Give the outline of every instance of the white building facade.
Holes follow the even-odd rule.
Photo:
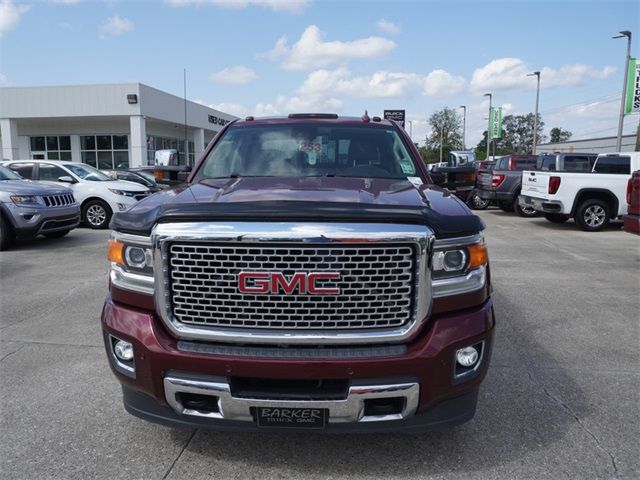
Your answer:
[[[589,139],[570,140],[563,142],[540,144],[536,145],[536,153],[563,152],[582,152],[599,153],[616,152],[616,143],[617,137],[605,137]],[[637,134],[622,135],[621,151],[626,152],[633,152],[636,148],[636,142]]]
[[[0,134],[1,160],[28,159],[70,160],[76,162],[83,162],[101,169],[136,167],[153,164],[155,151],[170,148],[178,150],[181,164],[193,164],[209,142],[224,125],[236,117],[190,101],[186,101],[186,123],[184,99],[139,83],[74,86],[10,87],[0,88]]]

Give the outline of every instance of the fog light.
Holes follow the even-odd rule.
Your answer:
[[[121,340],[117,340],[114,346],[114,353],[120,360],[125,361],[131,361],[134,355],[132,343]]]
[[[473,346],[469,346],[456,351],[456,359],[459,364],[464,367],[470,367],[474,366],[477,362],[479,357],[479,353],[477,349]]]
[[[128,205],[120,203],[117,203],[119,211],[124,211],[128,209]]]

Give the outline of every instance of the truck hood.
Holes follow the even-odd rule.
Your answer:
[[[50,185],[43,182],[37,182],[29,180],[2,180],[0,183],[0,191],[14,193],[18,195],[45,195],[68,194],[72,193],[70,189],[63,187],[58,184],[54,185]]]
[[[273,221],[336,221],[425,224],[434,229],[438,238],[476,233],[484,228],[484,224],[456,197],[436,186],[413,183],[407,180],[325,177],[258,177],[254,178],[208,179],[196,184],[186,185],[157,193],[138,203],[128,210],[113,216],[111,228],[125,232],[149,235],[155,223],[166,222],[216,220]]]

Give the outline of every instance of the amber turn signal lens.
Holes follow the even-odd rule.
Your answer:
[[[123,253],[124,251],[124,244],[116,240],[110,239],[108,242],[108,259],[109,261],[120,265],[124,265]]]
[[[468,246],[469,258],[469,269],[478,268],[476,267],[485,266],[488,262],[488,254],[486,246],[484,243],[479,243],[472,245]]]

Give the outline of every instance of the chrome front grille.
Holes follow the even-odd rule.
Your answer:
[[[50,207],[54,207],[70,205],[74,204],[75,200],[72,194],[58,194],[54,195],[42,196],[45,206]]]
[[[203,327],[230,327],[242,329],[265,329],[286,331],[333,330],[367,330],[404,326],[414,317],[414,299],[418,272],[416,266],[417,253],[412,245],[407,243],[337,244],[216,244],[195,243],[169,243],[167,251],[170,307],[174,318],[182,324]],[[271,294],[240,293],[238,273],[243,272],[277,272],[287,279],[300,272],[338,272],[341,278],[320,285],[340,288],[340,293],[315,295],[295,291],[288,295],[279,290]]]

